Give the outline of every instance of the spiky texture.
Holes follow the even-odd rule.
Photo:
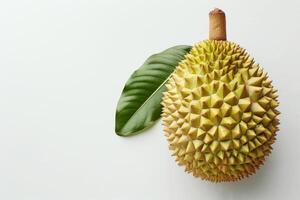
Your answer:
[[[271,152],[279,122],[276,108],[278,104],[276,92],[266,74],[241,47],[231,42],[223,41],[213,41],[207,40],[195,45],[191,51],[179,65],[174,72],[166,85],[167,89],[163,98],[163,124],[165,133],[169,142],[170,147],[179,165],[184,165],[187,172],[191,172],[194,176],[214,182],[227,181],[235,181],[254,173],[264,161],[267,155]]]

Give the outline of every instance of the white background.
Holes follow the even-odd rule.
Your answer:
[[[261,199],[266,200],[299,199],[300,158],[300,79],[299,72],[300,42],[300,0],[254,0],[248,1],[222,0],[55,0],[1,0],[0,6],[0,200],[92,200],[96,199],[107,200],[178,200]],[[184,172],[183,168],[176,165],[167,147],[167,143],[159,123],[145,133],[131,138],[121,138],[114,134],[114,118],[116,105],[124,84],[132,72],[143,63],[149,55],[178,44],[192,44],[207,38],[208,12],[215,7],[220,7],[227,13],[228,29],[228,39],[236,42],[249,51],[269,74],[280,95],[281,124],[274,150],[266,163],[257,174],[240,182],[215,184],[199,180]]]

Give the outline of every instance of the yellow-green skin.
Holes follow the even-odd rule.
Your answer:
[[[179,165],[184,165],[187,172],[191,172],[194,176],[214,182],[229,181],[235,181],[252,174],[263,164],[267,155],[271,152],[279,122],[276,108],[278,104],[276,92],[266,74],[243,49],[236,44],[226,41],[215,41],[207,40],[195,45],[190,52],[174,71],[166,85],[167,89],[163,98],[163,112],[162,116],[164,129],[169,145]]]

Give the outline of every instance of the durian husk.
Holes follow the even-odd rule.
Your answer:
[[[279,112],[276,108],[278,104],[276,91],[266,73],[254,61],[243,48],[232,42],[227,41],[205,40],[195,45],[180,63],[166,84],[167,90],[164,94],[162,103],[163,107],[162,119],[165,134],[169,143],[169,147],[178,164],[184,166],[186,171],[197,177],[214,182],[231,181],[237,181],[254,173],[264,162],[266,158],[271,152],[279,122],[278,118]]]

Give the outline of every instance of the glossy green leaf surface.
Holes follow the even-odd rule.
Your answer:
[[[153,125],[155,121],[159,119],[161,114],[161,102],[163,93],[166,89],[165,84],[179,62],[184,59],[184,55],[190,51],[191,47],[189,46],[182,45],[170,48],[160,53],[150,56],[140,68],[133,73],[127,82],[123,90],[117,106],[115,122],[115,132],[121,136],[129,136],[141,133],[141,131]]]

